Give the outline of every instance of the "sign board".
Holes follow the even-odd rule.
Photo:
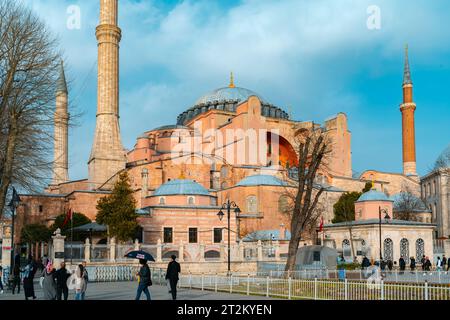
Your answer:
[[[4,250],[11,250],[11,249],[10,245],[9,247],[5,246],[1,248]]]
[[[357,253],[358,256],[362,256],[363,254],[363,252],[358,250]]]
[[[55,259],[64,259],[64,252],[55,252]]]

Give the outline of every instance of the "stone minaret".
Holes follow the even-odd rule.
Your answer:
[[[121,39],[121,30],[118,26],[118,0],[100,0],[100,24],[96,29],[96,35],[98,42],[98,87],[96,127],[94,140],[89,161],[89,181],[91,189],[97,189],[120,170],[125,168],[126,159],[124,150],[121,142],[119,122],[119,43]]]
[[[403,84],[403,102],[400,106],[400,110],[402,114],[402,130],[403,152],[403,175],[417,176],[416,169],[415,135],[414,113],[417,105],[413,101],[413,82],[412,84],[410,69],[408,55],[408,46],[405,47],[405,60]]]
[[[68,122],[69,118],[68,107],[68,93],[64,70],[63,63],[61,60],[59,79],[57,80],[56,101],[56,108],[54,116],[54,152],[53,175],[52,185],[55,185],[69,181],[68,172]]]

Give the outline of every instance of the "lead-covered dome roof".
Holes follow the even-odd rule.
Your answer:
[[[208,190],[198,183],[192,180],[186,179],[179,179],[173,180],[167,182],[163,184],[158,188],[157,188],[153,194],[153,196],[157,196],[180,195],[199,195],[210,196]]]
[[[357,202],[368,201],[394,201],[390,199],[389,199],[387,195],[382,192],[378,191],[374,189],[372,189],[369,191],[364,193],[358,198]]]
[[[268,103],[260,94],[248,89],[240,87],[235,87],[232,82],[230,86],[217,89],[210,92],[202,96],[195,102],[194,106],[179,115],[177,119],[177,125],[184,125],[198,115],[213,109],[231,112],[235,112],[238,105],[243,102],[248,100],[252,96],[256,96],[261,101],[262,109],[262,115],[267,117],[283,119],[289,119],[289,115],[280,108]]]

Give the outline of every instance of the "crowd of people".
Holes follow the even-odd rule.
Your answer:
[[[87,269],[85,268],[86,262],[78,265],[75,271],[68,271],[64,262],[62,262],[57,270],[52,263],[45,255],[42,259],[36,261],[32,256],[28,257],[25,267],[21,268],[20,256],[16,255],[14,259],[13,270],[11,277],[11,286],[12,294],[20,294],[22,283],[25,300],[36,299],[34,284],[34,280],[38,271],[41,272],[40,282],[43,292],[43,300],[68,300],[69,294],[69,290],[73,290],[74,294],[75,300],[84,300],[89,278]],[[0,293],[3,293],[3,283],[0,281]],[[0,271],[0,279],[4,277]]]
[[[361,266],[362,270],[374,265],[379,266],[381,270],[386,270],[392,271],[397,263],[390,260],[386,260],[382,259],[381,261],[370,261],[365,255],[362,260]],[[450,271],[450,259],[449,261],[444,254],[442,258],[438,256],[436,261],[434,270],[439,271]],[[428,256],[423,255],[420,261],[422,271],[433,271],[433,265]],[[400,273],[402,273],[407,269],[407,265],[404,255],[399,258],[398,264]],[[415,271],[417,267],[417,263],[415,257],[409,257],[409,268],[411,271]]]
[[[85,296],[89,279],[88,272],[86,268],[86,261],[78,265],[74,271],[69,271],[66,267],[65,262],[61,262],[57,270],[52,261],[45,256],[41,259],[37,261],[30,255],[24,268],[20,268],[20,259],[15,259],[14,263],[11,286],[12,290],[12,294],[20,294],[21,285],[23,282],[23,288],[25,300],[36,299],[34,287],[34,280],[38,271],[42,272],[39,281],[42,288],[44,300],[68,300],[69,294],[69,290],[74,290],[74,300],[85,300]],[[138,278],[138,286],[135,300],[139,300],[143,292],[148,300],[152,300],[149,288],[152,284],[151,277],[151,272],[146,259],[139,260],[141,266],[139,271],[136,275]],[[177,300],[177,284],[181,270],[180,265],[176,260],[176,256],[172,255],[171,260],[168,265],[166,275],[166,280],[173,300]],[[0,269],[0,293],[3,294],[3,284],[1,280],[3,277],[1,266]]]

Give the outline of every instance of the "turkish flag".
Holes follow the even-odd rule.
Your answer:
[[[67,213],[64,221],[62,225],[63,228],[72,218],[72,211],[69,207],[69,209]]]
[[[323,231],[323,227],[324,223],[323,217],[322,215],[321,220],[319,227],[319,232],[322,232]]]

